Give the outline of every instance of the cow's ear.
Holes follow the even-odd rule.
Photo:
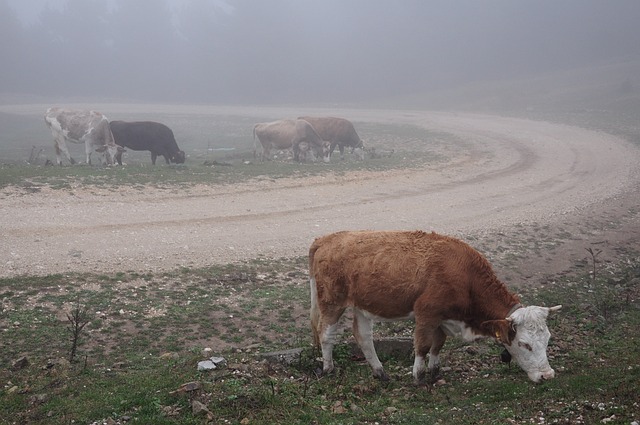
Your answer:
[[[560,310],[562,307],[562,305],[557,305],[553,307],[549,307],[548,310],[550,312],[554,312]]]
[[[481,324],[482,329],[490,333],[499,342],[506,345],[510,345],[512,340],[515,336],[515,330],[514,330],[511,322],[505,319],[500,320],[496,320],[486,321]]]

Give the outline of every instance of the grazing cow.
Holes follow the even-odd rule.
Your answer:
[[[509,292],[504,284],[498,280],[489,263],[481,254],[460,240],[434,233],[394,231],[345,231],[317,238],[310,247],[309,258],[311,301],[311,322],[316,344],[321,346],[323,361],[323,373],[330,373],[334,368],[332,354],[339,319],[347,307],[354,307],[353,327],[354,335],[376,377],[384,380],[388,378],[376,354],[372,337],[372,321],[377,320],[389,321],[407,319],[415,319],[413,377],[418,384],[426,381],[425,358],[429,353],[428,368],[433,381],[439,372],[439,352],[448,336],[459,336],[468,341],[481,337],[493,337],[504,346],[534,383],[554,377],[554,371],[549,365],[546,354],[550,334],[546,324],[547,314],[562,307],[521,306],[517,296]]]
[[[167,164],[173,163],[180,164],[185,163],[185,153],[179,149],[172,130],[164,124],[148,121],[135,122],[115,121],[111,121],[110,127],[117,144],[126,148],[137,151],[142,151],[147,150],[151,152],[151,156],[152,164],[155,165],[157,156],[163,156]],[[116,158],[117,162],[122,166],[122,152],[119,152]]]
[[[322,156],[325,162],[328,162],[329,143],[322,140],[309,123],[303,120],[298,120],[285,119],[269,122],[256,124],[253,131],[254,141],[254,157],[256,156],[257,148],[257,141],[259,141],[262,147],[261,160],[266,160],[271,158],[271,149],[286,150],[293,150],[295,160],[301,160],[306,150],[309,148],[313,149],[317,156]]]
[[[331,142],[329,156],[331,156],[336,146],[338,146],[342,158],[344,158],[344,147],[350,147],[352,154],[357,147],[364,151],[364,146],[363,142],[358,135],[352,123],[348,120],[342,118],[332,117],[317,117],[306,116],[298,118],[305,120],[310,123],[322,139]]]
[[[102,114],[96,111],[74,110],[59,108],[49,108],[45,115],[45,122],[52,132],[54,139],[54,144],[58,165],[62,165],[61,153],[64,153],[71,164],[77,163],[70,155],[66,142],[85,143],[86,163],[91,164],[90,156],[93,151],[103,154],[103,162],[111,166],[115,157],[122,148],[115,143],[107,118]]]

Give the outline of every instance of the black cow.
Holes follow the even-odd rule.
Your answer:
[[[185,163],[185,153],[179,149],[172,130],[164,124],[148,121],[133,122],[117,121],[111,121],[110,124],[111,131],[117,144],[121,146],[132,150],[139,151],[150,150],[152,162],[155,166],[157,156],[163,155],[167,164],[173,163],[180,164]],[[119,164],[122,165],[122,152],[118,152],[116,159]]]

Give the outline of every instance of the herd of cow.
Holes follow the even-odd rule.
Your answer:
[[[91,165],[91,154],[95,151],[102,155],[102,163],[109,165],[116,163],[122,165],[122,155],[126,148],[137,151],[150,151],[152,162],[155,166],[157,156],[163,156],[167,164],[173,163],[180,164],[185,162],[185,152],[179,149],[172,130],[164,124],[148,121],[129,122],[121,121],[110,121],[102,114],[96,111],[49,108],[45,115],[45,122],[53,133],[57,164],[61,166],[63,153],[71,164],[75,163],[69,152],[66,142],[85,144],[86,162]],[[272,150],[291,150],[296,161],[304,161],[309,153],[328,162],[337,145],[343,158],[345,146],[351,148],[352,152],[357,148],[364,149],[363,143],[351,122],[343,118],[329,117],[301,117],[295,120],[288,119],[256,124],[253,129],[254,143],[254,156],[257,156],[257,141],[262,145],[262,160],[270,159]]]
[[[270,159],[272,149],[281,150],[293,150],[294,160],[303,161],[308,151],[328,163],[337,145],[343,158],[345,147],[351,148],[352,153],[357,148],[364,149],[364,145],[351,122],[343,118],[331,117],[318,117],[304,116],[296,119],[288,119],[256,124],[253,131],[254,139],[254,156],[257,156],[257,140],[262,145],[262,160]]]
[[[155,164],[157,156],[163,156],[167,164],[171,162],[179,164],[185,162],[185,153],[179,149],[174,136],[172,130],[163,124],[149,121],[139,122],[109,121],[104,115],[96,111],[82,110],[74,110],[59,108],[49,108],[45,115],[45,122],[52,132],[53,136],[57,163],[62,166],[62,157],[63,153],[71,164],[75,164],[75,160],[71,157],[66,142],[85,144],[86,162],[91,165],[91,154],[95,151],[102,154],[102,163],[112,165],[116,162],[122,166],[122,155],[126,148],[138,151],[150,150],[153,164]]]
[[[309,249],[309,270],[311,301],[311,323],[315,341],[322,351],[323,373],[330,373],[334,368],[332,353],[340,318],[347,308],[353,308],[353,333],[376,378],[389,379],[375,351],[372,331],[373,321],[415,320],[413,377],[419,383],[424,383],[428,372],[432,380],[437,377],[440,363],[439,353],[448,336],[458,336],[468,341],[483,337],[491,337],[504,347],[503,358],[514,358],[533,382],[554,378],[555,373],[548,363],[547,348],[550,335],[546,322],[547,315],[561,307],[523,306],[496,276],[487,260],[478,252],[460,240],[434,233],[378,231],[336,232],[316,239]],[[178,147],[171,130],[161,123],[109,121],[102,114],[92,111],[78,111],[50,108],[44,118],[53,133],[58,164],[63,152],[73,165],[65,142],[85,143],[87,164],[94,150],[104,154],[106,164],[120,163],[124,148],[151,151],[153,164],[159,154],[168,162],[183,163],[186,155]],[[253,133],[262,146],[262,159],[270,158],[271,149],[291,149],[296,159],[301,161],[308,151],[327,160],[337,145],[344,154],[344,148],[364,148],[351,122],[340,118],[301,117],[294,120],[283,120],[256,124]]]

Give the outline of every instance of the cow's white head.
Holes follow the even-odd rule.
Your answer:
[[[125,150],[120,146],[115,144],[112,146],[102,146],[95,148],[95,151],[102,154],[102,165],[114,165],[118,158]]]
[[[544,379],[550,379],[555,376],[555,372],[549,365],[546,352],[550,335],[546,322],[549,312],[560,310],[561,305],[553,307],[547,307],[531,306],[519,308],[504,320],[491,321],[491,327],[497,340],[502,343],[521,368],[526,372],[530,380],[538,382]]]

